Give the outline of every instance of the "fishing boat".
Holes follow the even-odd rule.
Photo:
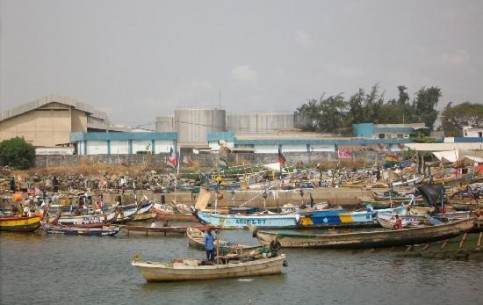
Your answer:
[[[51,234],[75,235],[96,236],[112,236],[117,234],[120,230],[118,226],[113,226],[95,227],[91,228],[87,227],[63,226],[59,225],[44,225],[43,228],[46,233]]]
[[[113,208],[105,214],[105,221],[111,223],[122,223],[133,220],[138,211],[144,211],[147,207],[151,208],[152,204],[149,202],[144,202],[139,205],[135,203],[133,204],[122,206],[121,205]]]
[[[437,225],[424,226],[420,227],[412,227],[396,230],[380,229],[372,231],[367,230],[363,231],[337,232],[332,230],[328,230],[321,233],[305,233],[293,231],[268,231],[252,228],[253,234],[259,241],[262,245],[271,246],[277,244],[283,247],[329,248],[369,248],[399,246],[424,243],[452,238],[468,231],[474,227],[474,218],[467,218]]]
[[[246,256],[231,255],[219,258],[220,263],[213,263],[195,259],[175,259],[167,262],[145,261],[140,261],[139,256],[135,257],[131,263],[141,274],[147,282],[195,281],[225,278],[262,276],[268,275],[281,274],[283,267],[286,263],[286,256],[283,254],[278,255],[276,254],[270,255],[256,254],[258,255]]]
[[[397,181],[392,182],[392,187],[410,186],[414,186],[420,184],[424,180],[425,176],[423,175],[414,175],[412,178],[408,179],[404,179]]]
[[[242,244],[229,242],[224,240],[221,240],[217,238],[215,244],[215,249],[215,253],[220,253],[224,254],[231,253],[235,253],[241,255],[246,255],[254,252],[258,253],[261,246],[259,245],[255,246],[251,246]],[[194,227],[187,227],[186,233],[188,240],[189,246],[200,250],[204,250],[204,232],[200,228]],[[218,251],[216,248],[220,248]]]
[[[226,229],[247,229],[249,224],[255,226],[263,228],[294,228],[298,227],[300,216],[298,213],[288,214],[281,214],[268,212],[245,215],[231,214],[222,214],[198,210],[194,210],[193,214],[201,223],[215,226]]]
[[[63,215],[59,210],[55,216],[49,218],[48,224],[52,225],[73,226],[93,225],[102,226],[106,220],[102,216],[93,214],[89,215],[78,215],[74,216],[68,215]]]
[[[299,212],[300,216],[299,224],[301,228],[318,227],[345,227],[368,226],[377,226],[377,221],[375,217],[376,214],[406,214],[406,209],[403,205],[397,206],[399,207],[374,210],[371,206],[366,207],[366,209],[362,211],[349,211],[343,208],[337,209],[318,210],[305,212]]]
[[[154,203],[152,209],[152,211],[156,214],[156,218],[158,219],[169,220],[181,221],[192,222],[196,222],[197,220],[195,216],[190,212],[185,213],[181,213],[176,210],[171,206],[166,204]]]
[[[37,215],[32,216],[4,216],[0,217],[0,231],[17,232],[32,232],[38,229],[41,225],[41,216]]]
[[[200,225],[192,227],[188,226],[168,226],[170,225],[162,226],[153,226],[131,225],[122,225],[121,228],[128,236],[134,234],[141,234],[146,236],[157,235],[162,235],[167,236],[167,234],[175,233],[180,234],[185,234],[188,230],[192,228],[198,230],[203,230],[211,226]]]
[[[405,215],[401,216],[397,216],[401,219],[401,224],[402,228],[408,228],[412,226],[417,226],[427,221],[428,222],[430,221],[428,217],[429,216],[410,216]],[[383,228],[390,229],[395,229],[396,223],[396,219],[395,215],[388,214],[384,215],[379,215],[379,213],[376,217],[377,221]]]
[[[300,215],[297,213],[282,214],[265,211],[258,213],[246,214],[248,215],[221,213],[217,210],[215,201],[215,211],[205,211],[211,195],[212,194],[201,188],[195,207],[192,207],[193,214],[201,223],[214,226],[225,229],[247,229],[249,224],[255,226],[265,228],[297,228]]]

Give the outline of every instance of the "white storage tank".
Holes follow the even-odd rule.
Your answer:
[[[207,146],[208,143],[207,138],[208,133],[217,132],[222,132],[226,131],[226,111],[222,109],[199,109],[192,108],[188,109],[179,109],[175,110],[175,128],[178,133],[178,141],[179,145],[186,145]]]
[[[272,132],[278,130],[294,130],[294,113],[261,113],[253,114],[229,114],[227,117],[227,129],[231,131],[238,132]]]
[[[175,132],[174,116],[172,115],[168,115],[170,116],[160,116],[156,117],[156,127],[155,127],[157,132]]]

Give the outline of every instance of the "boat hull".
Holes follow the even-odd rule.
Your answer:
[[[247,229],[249,225],[262,228],[296,228],[300,217],[299,214],[279,214],[275,215],[271,214],[261,215],[244,215],[222,214],[208,213],[197,210],[194,215],[203,223],[223,228],[243,228]]]
[[[116,235],[119,231],[119,227],[115,226],[111,226],[102,228],[89,228],[79,227],[59,226],[45,225],[44,228],[45,232],[49,234],[73,235],[94,236],[112,236]]]
[[[41,225],[41,217],[36,215],[37,216],[23,217],[12,216],[6,217],[0,217],[0,231],[15,232],[32,232],[38,229]]]
[[[382,230],[361,232],[339,233],[326,232],[323,234],[304,234],[293,232],[275,232],[256,230],[254,233],[262,245],[270,245],[271,242],[279,242],[282,247],[322,248],[370,248],[399,246],[424,243],[446,239],[457,236],[472,229],[474,225],[474,218],[469,218],[446,223],[441,225],[413,228],[394,230]]]
[[[182,262],[167,263],[155,262],[139,262],[133,261],[132,265],[137,268],[147,282],[162,282],[207,280],[223,278],[244,277],[262,276],[266,275],[281,274],[286,256],[282,254],[277,257],[256,259],[252,261],[244,262],[222,264],[204,265],[199,265],[199,260],[181,260]]]

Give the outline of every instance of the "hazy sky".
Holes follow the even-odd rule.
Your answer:
[[[106,113],[114,123],[137,125],[154,123],[156,116],[172,114],[177,107],[223,107],[228,113],[291,112],[309,100],[341,93],[347,98],[362,88],[368,91],[377,83],[387,99],[397,98],[397,85],[406,85],[411,98],[420,87],[441,87],[443,96],[438,108],[442,108],[449,102],[483,102],[483,0],[352,0],[312,0],[271,1],[257,0],[230,1],[178,0],[105,0],[0,0],[1,51],[0,62],[0,112],[51,94],[67,96],[95,106]]]

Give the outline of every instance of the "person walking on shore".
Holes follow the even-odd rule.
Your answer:
[[[14,194],[16,190],[16,187],[15,178],[12,176],[9,182],[10,182],[10,189]]]

